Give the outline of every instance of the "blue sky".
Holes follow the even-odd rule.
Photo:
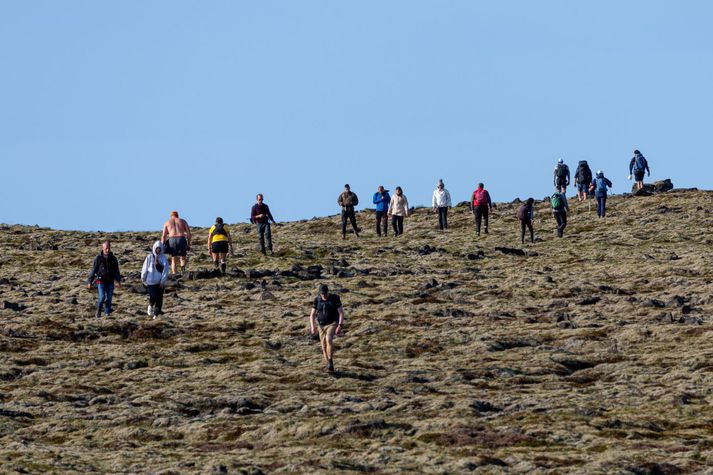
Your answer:
[[[245,222],[256,193],[261,191],[279,221],[338,213],[336,198],[347,182],[367,205],[377,185],[402,186],[411,204],[428,204],[437,179],[443,178],[455,201],[466,200],[476,183],[483,180],[496,201],[550,194],[553,165],[560,156],[573,168],[583,158],[612,178],[615,193],[628,191],[627,164],[636,147],[651,161],[652,178],[671,178],[676,186],[711,188],[713,166],[708,159],[713,111],[713,2],[605,1],[321,1],[133,1],[47,1],[0,1],[0,160],[3,182],[0,188],[0,221],[84,230],[158,230],[173,208],[195,225],[208,226],[218,214],[230,222]]]

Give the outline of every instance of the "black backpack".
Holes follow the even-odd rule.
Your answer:
[[[227,236],[227,234],[224,228],[224,224],[222,223],[216,223],[214,226],[213,235],[222,235]]]
[[[316,312],[317,322],[321,325],[327,325],[335,322],[336,320],[330,322],[330,310],[336,311],[338,309],[333,309],[334,303],[330,297],[325,301],[319,296],[317,296],[316,301]]]
[[[592,179],[592,173],[590,168],[588,165],[587,161],[580,161],[578,168],[578,175],[577,173],[578,182],[583,184],[587,184],[591,183]]]
[[[565,164],[558,164],[556,173],[557,177],[562,178],[566,177],[568,173],[569,170],[567,165]]]

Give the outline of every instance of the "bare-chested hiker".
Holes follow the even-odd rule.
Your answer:
[[[170,218],[164,223],[161,241],[164,243],[165,253],[171,255],[171,272],[176,274],[176,257],[180,258],[181,272],[185,272],[187,260],[187,253],[190,249],[192,235],[189,225],[185,219],[180,218],[177,211],[172,211]]]

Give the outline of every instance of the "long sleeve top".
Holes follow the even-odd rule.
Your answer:
[[[376,206],[376,211],[382,212],[387,211],[390,203],[391,197],[387,190],[382,193],[376,192],[373,197],[373,202]]]
[[[275,221],[272,215],[268,206],[264,203],[260,204],[256,204],[252,207],[250,221],[254,224],[265,224],[271,221],[275,224]],[[259,218],[257,216],[259,215],[263,215]]]
[[[432,207],[452,207],[450,193],[445,189],[437,189],[433,192],[432,203]]]
[[[398,196],[400,195],[395,194],[391,198],[388,210],[388,215],[401,216],[409,217],[409,207],[407,199],[405,195]]]

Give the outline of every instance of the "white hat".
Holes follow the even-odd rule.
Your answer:
[[[561,163],[559,164],[563,163],[563,159],[561,157],[559,160],[558,158],[558,163]]]

